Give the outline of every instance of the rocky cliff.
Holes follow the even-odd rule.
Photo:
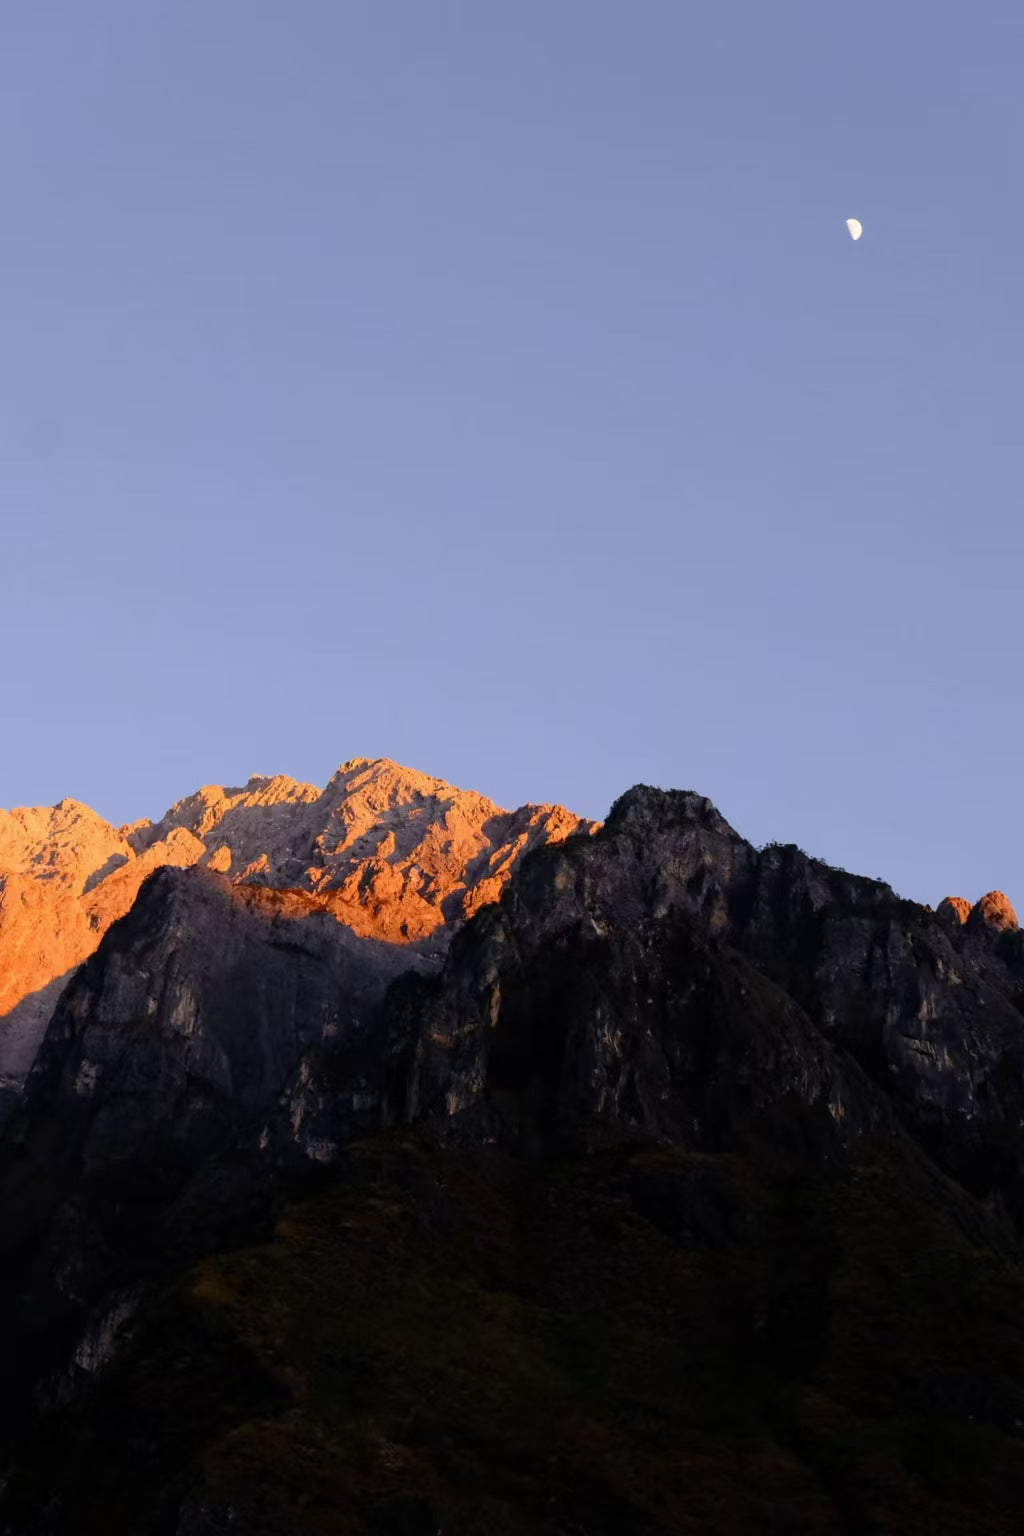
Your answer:
[[[790,845],[754,850],[703,797],[640,788],[621,798],[598,836],[541,850],[527,862],[502,901],[461,936],[438,981],[416,981],[390,998],[392,1035],[403,1042],[401,1115],[426,1118],[446,1131],[503,1137],[579,1121],[604,1121],[626,1134],[698,1145],[716,1120],[715,1094],[730,1108],[799,1103],[846,1139],[893,1118],[959,1179],[1020,1227],[1024,1221],[1024,939],[1007,898],[990,892],[958,923],[895,896],[886,885],[823,865]]]
[[[479,906],[495,899],[522,855],[542,841],[557,840],[592,826],[558,806],[529,806],[507,813],[484,797],[385,760],[354,759],[342,765],[324,790],[282,776],[253,778],[242,788],[205,787],[172,807],[161,820],[113,827],[77,801],[65,800],[52,808],[0,812],[0,1079],[17,1089],[29,1068],[61,991],[76,967],[92,954],[110,925],[130,909],[143,882],[158,868],[207,867],[235,884],[295,889],[317,896],[324,911],[362,937],[442,952],[452,931]]]
[[[617,802],[600,831],[548,811],[473,831],[454,879],[455,828],[374,800],[372,833],[317,842],[314,797],[282,801],[298,845],[199,796],[136,838],[135,859],[178,836],[202,842],[206,868],[157,869],[64,991],[0,1153],[3,1348],[8,1365],[0,1529],[12,1532],[458,1532],[656,1536],[667,1532],[1010,1533],[1024,1492],[1024,940],[1005,896],[926,909],[787,846],[753,849],[702,796],[637,787]],[[388,917],[385,887],[397,867],[397,911]]]

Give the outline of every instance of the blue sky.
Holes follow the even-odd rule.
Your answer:
[[[1023,904],[1020,671],[1024,185],[1024,11],[1007,3],[704,3],[669,0],[296,0],[35,0],[0,15],[0,805],[81,798],[115,820],[155,814],[198,785],[279,770],[322,783],[342,758],[385,754],[511,803],[550,798],[597,817],[635,781],[700,789],[753,841],[790,840],[924,900],[1002,887]]]

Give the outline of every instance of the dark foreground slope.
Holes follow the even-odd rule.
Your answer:
[[[246,914],[228,946],[201,938],[223,930],[225,894],[206,876],[161,875],[65,995],[25,1110],[8,1138],[0,1188],[6,1221],[7,1453],[0,1528],[13,1532],[491,1533],[1017,1532],[1024,1490],[1024,1275],[1019,1264],[1022,1052],[1020,934],[944,920],[790,850],[753,851],[699,797],[631,791],[600,833],[527,858],[502,901],[464,929],[439,977],[402,977],[376,1005],[384,956],[336,953],[330,931]],[[333,1028],[309,1024],[308,1000]]]
[[[201,1262],[147,1305],[132,1341],[90,1393],[46,1421],[6,1493],[8,1529],[70,1532],[430,1533],[621,1536],[668,1532],[1017,1533],[1024,1482],[1019,1426],[1024,1360],[1024,1285],[978,1229],[968,1202],[940,1184],[900,1142],[870,1140],[833,1176],[809,1178],[799,1163],[593,1143],[562,1147],[535,1163],[447,1154],[433,1145],[398,1138],[354,1145],[323,1189],[288,1210],[270,1241]]]

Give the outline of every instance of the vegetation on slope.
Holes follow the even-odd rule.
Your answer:
[[[533,1163],[395,1138],[354,1145],[318,1191],[286,1210],[270,1242],[203,1260],[140,1317],[133,1345],[55,1430],[70,1451],[54,1478],[53,1441],[37,1446],[7,1493],[7,1529],[89,1533],[227,1531],[255,1536],[629,1536],[900,1532],[902,1536],[1017,1532],[1024,1493],[1024,1412],[1015,1383],[1024,1379],[1024,1277],[990,1245],[973,1206],[899,1140],[867,1145],[855,1164],[812,1181],[767,1160],[583,1139]]]

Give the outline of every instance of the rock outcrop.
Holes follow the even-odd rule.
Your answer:
[[[944,922],[951,926],[961,925],[966,922],[971,910],[971,903],[965,898],[957,896],[947,896],[940,903],[936,910],[936,915]]]
[[[1006,895],[998,891],[992,891],[982,897],[969,914],[967,921],[999,932],[1013,932],[1018,930],[1019,926],[1015,910]]]
[[[296,889],[319,897],[321,908],[361,937],[443,952],[451,932],[479,907],[497,898],[522,855],[538,844],[594,827],[560,807],[529,805],[508,813],[484,797],[382,759],[345,762],[323,790],[285,777],[253,777],[242,789],[208,786],[173,806],[160,821],[113,827],[77,801],[65,800],[52,808],[0,812],[0,1079],[17,1088],[31,1064],[58,997],[71,974],[96,948],[108,927],[130,909],[143,882],[158,868],[200,866],[221,874],[234,884]]]

